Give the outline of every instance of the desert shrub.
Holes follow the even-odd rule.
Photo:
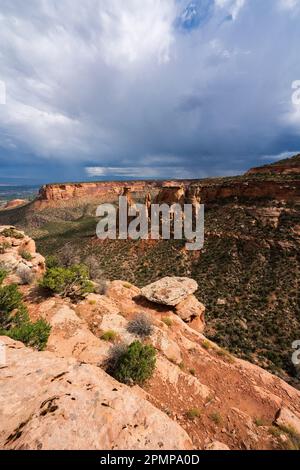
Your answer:
[[[23,322],[18,326],[13,327],[7,332],[7,336],[8,336],[17,341],[21,341],[28,346],[41,350],[45,348],[51,330],[51,326],[42,318],[34,323],[30,322]]]
[[[101,335],[100,339],[105,340],[103,341],[108,341],[113,342],[117,338],[117,334],[116,332],[112,330],[108,330]]]
[[[254,423],[257,427],[261,427],[266,425],[265,421],[261,418],[256,418],[254,419]]]
[[[19,239],[23,239],[24,237],[24,235],[20,232],[13,228],[5,228],[0,234],[5,237],[9,237]]]
[[[191,409],[186,412],[186,416],[189,420],[193,420],[200,417],[201,415],[201,411],[197,408],[193,408]]]
[[[47,289],[53,293],[56,293],[64,297],[79,298],[83,296],[84,294],[93,292],[93,286],[88,276],[88,269],[83,265],[75,265],[68,268],[59,267],[49,268],[40,284],[42,287]]]
[[[46,266],[48,269],[58,267],[60,266],[58,258],[54,255],[50,255],[45,258]]]
[[[128,384],[142,384],[152,376],[155,368],[156,360],[156,352],[152,345],[143,345],[140,341],[135,341],[126,347],[122,346],[122,349],[113,349],[112,354],[112,360],[107,370],[114,378],[120,382]]]
[[[212,345],[208,340],[204,340],[201,345],[202,345],[203,348],[207,350],[211,349]]]
[[[34,273],[33,272],[29,267],[24,266],[19,268],[18,267],[17,273],[23,285],[24,284],[28,284],[28,285],[32,283],[35,277]]]
[[[7,275],[7,272],[4,270],[6,269],[0,268],[0,286],[1,286],[4,280]]]
[[[121,357],[126,353],[128,347],[126,344],[122,343],[118,343],[111,348],[108,357],[104,363],[104,367],[110,375],[113,375],[113,371],[116,370]]]
[[[21,257],[27,261],[31,261],[32,260],[32,256],[30,252],[26,250],[20,250],[19,254],[20,254]]]
[[[214,423],[214,424],[218,425],[222,423],[222,419],[221,415],[217,412],[213,412],[212,414],[211,412],[210,418]]]
[[[150,337],[153,332],[153,326],[152,321],[147,315],[143,313],[139,313],[128,323],[127,330],[130,333],[139,336],[143,338]]]
[[[13,284],[9,285],[0,287],[0,326],[5,327],[9,321],[9,318],[12,311],[20,306],[22,302],[22,296],[18,289],[18,285]]]
[[[20,341],[29,346],[42,350],[46,345],[50,333],[51,327],[45,320],[41,319],[34,323],[31,322],[25,305],[22,301],[22,296],[18,289],[18,286],[14,284],[0,287],[0,335],[8,336],[15,340]]]
[[[163,323],[169,327],[171,327],[173,323],[172,319],[169,317],[163,317],[162,320]]]

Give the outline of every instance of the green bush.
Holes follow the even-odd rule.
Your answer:
[[[43,287],[54,293],[58,294],[64,297],[79,298],[83,296],[84,294],[93,292],[93,285],[89,279],[88,269],[83,265],[75,265],[67,268],[59,267],[48,268],[44,277],[40,284]]]
[[[0,288],[0,327],[6,327],[9,322],[9,318],[12,311],[16,309],[21,306],[22,300],[22,296],[18,289],[18,285],[13,284],[1,287]]]
[[[0,234],[5,237],[9,237],[19,239],[23,239],[24,237],[24,235],[20,232],[13,228],[6,228],[8,229],[4,229]]]
[[[32,256],[30,252],[26,250],[21,250],[19,253],[22,258],[28,261],[31,261],[32,260]]]
[[[186,417],[190,420],[195,420],[195,419],[200,417],[201,415],[201,411],[197,408],[192,408],[186,412]]]
[[[7,336],[17,341],[21,341],[28,346],[41,350],[45,348],[51,330],[51,326],[43,319],[40,319],[34,323],[30,322],[30,321],[22,323],[18,326],[13,327],[7,332]]]
[[[47,255],[45,262],[46,260],[46,266],[48,269],[58,267],[60,266],[60,264],[57,257],[54,255],[49,255],[48,257]]]
[[[156,352],[153,346],[149,345],[143,345],[140,341],[135,341],[125,348],[118,350],[119,354],[116,356],[113,349],[112,355],[109,361],[107,370],[114,378],[120,382],[133,385],[134,384],[142,384],[152,376],[155,368],[156,360]]]
[[[0,268],[0,286],[1,286],[3,282],[7,275],[7,273],[4,269]]]
[[[100,338],[101,339],[105,341],[111,342],[115,341],[117,337],[117,333],[116,332],[112,330],[108,330],[103,333]]]
[[[18,286],[13,284],[5,286],[1,286],[6,274],[3,270],[0,270],[0,335],[8,336],[13,339],[22,342],[28,346],[34,347],[40,350],[44,349],[47,343],[51,328],[49,324],[45,320],[41,319],[34,323],[31,322],[29,316],[27,308],[22,301],[22,296],[18,289]]]
[[[130,333],[134,335],[140,336],[141,338],[145,338],[150,336],[152,335],[154,330],[153,328],[153,324],[151,318],[147,315],[143,313],[139,313],[128,323],[127,330]]]

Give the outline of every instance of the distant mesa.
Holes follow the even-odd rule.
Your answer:
[[[4,209],[11,209],[28,203],[28,200],[20,199],[9,200],[4,206]]]
[[[300,153],[290,158],[285,159],[277,162],[262,166],[263,167],[256,167],[249,170],[245,175],[264,174],[271,174],[293,175],[300,174]]]

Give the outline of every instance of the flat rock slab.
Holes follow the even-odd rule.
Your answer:
[[[160,304],[171,306],[175,306],[184,300],[190,295],[194,293],[198,288],[197,282],[189,278],[183,277],[165,277],[153,283],[148,285],[141,290],[141,294],[150,301]]]

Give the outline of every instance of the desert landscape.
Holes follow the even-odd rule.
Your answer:
[[[299,30],[300,0],[26,0],[1,0],[0,5],[0,453],[2,466],[82,465],[85,469],[104,464],[136,469],[139,465],[215,465],[252,463],[289,465],[288,459],[300,450],[300,103]]]
[[[1,341],[7,348],[7,365],[1,369],[1,423],[0,442],[3,449],[227,449],[295,449],[299,448],[300,414],[299,371],[291,362],[293,338],[300,336],[299,307],[299,247],[300,157],[296,156],[278,164],[248,171],[243,177],[193,181],[148,182],[51,185],[42,188],[36,200],[19,207],[7,207],[0,212],[0,264],[4,272],[0,296],[2,310],[8,299],[4,291],[13,285],[20,296],[19,304],[7,312],[7,325],[2,321]],[[188,252],[181,241],[169,240],[97,240],[95,209],[100,202],[115,201],[126,186],[129,204],[141,199],[184,203],[194,195],[206,206],[205,246],[200,252]],[[137,358],[145,354],[145,370],[135,370],[136,376],[115,369],[116,363],[132,347],[138,348]],[[25,308],[28,318],[19,320],[20,309]],[[86,416],[91,417],[87,427]]]

